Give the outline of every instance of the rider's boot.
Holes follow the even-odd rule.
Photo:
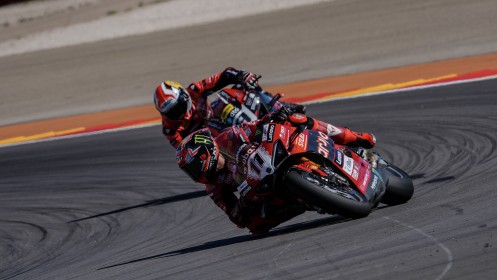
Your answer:
[[[353,131],[346,127],[335,126],[322,121],[318,120],[314,118],[308,118],[309,122],[308,127],[314,130],[320,131],[326,134],[330,137],[338,144],[345,145],[351,147],[360,147],[368,149],[373,148],[376,142],[376,139],[374,135],[369,133],[361,133]]]
[[[292,206],[288,206],[274,205],[263,203],[261,206],[259,215],[251,217],[251,223],[247,227],[253,235],[258,235],[267,233],[271,229],[277,226],[282,223],[287,221],[305,212],[307,210],[303,207],[298,205]]]
[[[355,151],[364,159],[370,163],[373,167],[377,167],[379,165],[387,165],[387,162],[382,159],[379,155],[379,154],[368,149],[364,149],[360,148]]]

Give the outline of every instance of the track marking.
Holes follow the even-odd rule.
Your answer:
[[[434,237],[424,232],[420,229],[410,225],[404,223],[398,220],[385,216],[382,217],[386,219],[387,219],[417,232],[418,233],[431,240],[438,246],[444,250],[446,252],[447,256],[448,262],[445,268],[442,272],[435,280],[439,280],[443,278],[448,272],[451,268],[453,263],[453,258],[452,253],[449,248],[448,248]]]
[[[0,144],[0,148],[16,146],[27,144],[32,144],[37,143],[48,142],[65,139],[69,139],[88,136],[103,134],[120,131],[130,130],[134,129],[155,126],[161,123],[159,122],[153,123],[149,122],[148,123],[136,125],[117,128],[108,129],[104,130],[88,132],[84,132],[82,133],[59,136],[34,140],[31,140],[24,142],[11,143],[3,145]],[[24,138],[23,136],[18,138]]]
[[[100,130],[87,132],[85,131],[81,131],[82,128],[77,128],[69,130],[44,133],[31,136],[23,136],[0,140],[0,148],[51,141],[62,139],[75,138],[90,135],[100,134],[133,129],[152,126],[161,124],[159,119],[131,125],[107,129],[104,128]],[[357,98],[378,95],[418,90],[422,89],[446,86],[488,80],[497,78],[497,75],[491,75],[478,78],[472,78],[452,81],[448,81],[431,84],[427,84],[402,88],[390,89],[384,85],[377,86],[351,92],[346,92],[336,95],[328,94],[328,97],[322,97],[306,102],[302,102],[302,104],[311,104],[328,102],[340,100]],[[76,134],[62,135],[65,133],[74,133]],[[448,77],[447,75],[442,78]],[[423,81],[429,81],[430,79]]]
[[[433,84],[422,85],[416,86],[412,86],[404,88],[400,88],[388,90],[376,91],[372,91],[368,93],[364,92],[358,93],[353,95],[341,96],[334,96],[327,98],[321,98],[317,100],[313,100],[305,102],[302,102],[302,104],[314,104],[334,101],[341,100],[357,98],[371,96],[402,92],[419,90],[429,88],[433,88],[453,85],[467,83],[482,81],[486,80],[497,79],[497,75],[492,75],[494,76],[489,76],[485,77],[468,79],[452,81],[448,82],[444,82]]]

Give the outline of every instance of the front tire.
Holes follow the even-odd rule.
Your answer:
[[[287,174],[285,184],[292,194],[310,204],[320,208],[329,213],[338,214],[345,217],[356,218],[360,218],[369,215],[371,208],[370,204],[363,194],[349,187],[340,186],[327,182],[326,179],[320,176],[300,170],[294,169]]]

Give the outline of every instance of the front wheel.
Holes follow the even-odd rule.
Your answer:
[[[346,217],[355,218],[359,218],[367,216],[371,210],[371,205],[364,195],[350,187],[331,183],[325,178],[315,174],[296,169],[294,169],[287,174],[285,183],[290,192],[297,198],[302,199],[306,202],[312,205],[322,209],[328,213],[338,214]]]

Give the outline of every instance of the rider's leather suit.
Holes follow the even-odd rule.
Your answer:
[[[167,138],[172,146],[176,148],[183,139],[192,132],[205,126],[205,117],[212,117],[212,110],[207,106],[206,99],[208,94],[221,89],[231,84],[238,84],[240,75],[243,70],[238,70],[229,66],[223,71],[199,81],[191,84],[185,89],[190,95],[192,102],[192,117],[188,120],[172,120],[163,115],[162,116],[162,129],[163,133]],[[215,123],[209,126],[215,129]]]

